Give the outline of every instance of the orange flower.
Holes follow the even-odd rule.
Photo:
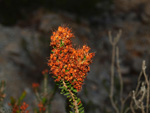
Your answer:
[[[18,110],[19,112],[19,106],[15,105],[14,105],[12,109],[12,113],[17,113]]]
[[[20,107],[20,108],[22,112],[20,113],[29,113],[29,110],[25,110],[27,109],[29,105],[24,102],[23,103]]]
[[[42,73],[43,75],[48,74],[48,69],[46,69],[42,71]]]
[[[34,89],[39,87],[39,83],[32,83],[32,88]]]
[[[41,102],[38,104],[39,110],[40,112],[44,112],[46,109],[42,103]]]
[[[78,91],[80,91],[85,78],[87,74],[90,70],[89,66],[92,62],[92,59],[95,54],[96,53],[89,53],[90,48],[88,46],[84,45],[82,49],[77,49],[77,50],[73,48],[72,43],[70,38],[74,36],[71,32],[71,30],[67,27],[59,27],[57,31],[55,32],[53,32],[53,36],[51,36],[51,42],[50,44],[53,48],[53,52],[50,56],[50,58],[47,65],[51,67],[51,71],[54,75],[53,76],[55,79],[55,81],[66,80],[72,84],[77,90]]]
[[[13,105],[9,103],[9,104],[7,105],[12,106],[12,113],[19,113],[17,112],[21,111],[21,113],[29,113],[29,109],[28,111],[27,109],[29,105],[24,102],[23,103],[21,106],[16,104]]]

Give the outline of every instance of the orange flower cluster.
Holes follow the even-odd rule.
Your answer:
[[[46,109],[42,103],[41,102],[38,104],[39,110],[40,112],[44,112]]]
[[[55,32],[53,32],[53,34],[51,37],[51,41],[50,45],[53,47],[52,54],[50,54],[50,58],[47,65],[51,67],[51,71],[54,75],[53,76],[55,79],[55,81],[60,82],[58,81],[64,80],[70,82],[75,89],[77,89],[77,91],[80,91],[85,78],[86,78],[87,72],[91,71],[90,70],[89,64],[92,63],[92,57],[96,54],[94,53],[89,53],[90,48],[89,47],[85,45],[80,49],[74,49],[72,46],[71,37],[75,36],[71,33],[71,30],[67,27],[59,27],[57,31]]]
[[[32,88],[35,89],[39,87],[39,83],[32,83]]]
[[[20,113],[29,113],[29,110],[25,110],[27,109],[29,105],[24,102],[23,103],[20,107],[20,108],[22,112]]]
[[[18,110],[19,112],[19,107],[16,105],[14,105],[12,111],[12,113],[17,113]]]
[[[23,103],[21,106],[15,104],[13,105],[9,104],[11,107],[12,105],[12,113],[18,113],[21,109],[21,113],[29,113],[29,109],[28,111],[27,109],[29,105],[24,102]]]
[[[48,74],[49,70],[48,72],[48,69],[46,69],[42,71],[42,73],[43,75]]]

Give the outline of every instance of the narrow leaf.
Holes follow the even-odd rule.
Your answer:
[[[24,98],[25,98],[26,94],[25,90],[20,97],[18,101],[19,105],[21,102]]]
[[[80,110],[78,111],[82,111],[84,108],[84,107],[82,107],[78,109]]]

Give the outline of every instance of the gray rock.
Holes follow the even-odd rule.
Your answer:
[[[64,23],[63,20],[62,20],[60,15],[53,13],[55,14],[51,13],[53,14],[49,14],[47,15],[46,13],[46,15],[42,17],[39,29],[46,32],[49,32],[53,29],[51,28],[56,28]]]
[[[27,96],[28,97],[27,101],[29,101],[26,103],[32,103],[30,99],[30,97],[31,95],[31,99],[33,97],[33,93],[31,88],[32,84],[31,79],[34,75],[33,76],[29,74],[29,71],[33,72],[36,68],[36,65],[31,61],[32,57],[31,56],[35,57],[34,56],[38,55],[42,57],[40,51],[41,50],[39,42],[39,34],[36,32],[31,30],[23,29],[22,29],[18,27],[14,27],[10,28],[6,27],[0,25],[0,81],[3,80],[5,80],[7,85],[6,86],[6,93],[7,97],[6,98],[6,102],[8,102],[11,95],[12,96],[16,98],[19,97],[24,90],[26,90],[27,91],[30,96]]]

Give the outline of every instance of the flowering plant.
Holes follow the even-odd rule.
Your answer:
[[[7,105],[11,106],[12,110],[12,113],[29,113],[29,109],[28,111],[27,109],[29,105],[27,104],[25,103],[27,102],[22,102],[26,95],[26,92],[24,91],[21,96],[20,96],[18,100],[12,97],[11,96],[11,100],[10,103]]]
[[[80,91],[85,78],[86,78],[87,74],[90,70],[89,64],[93,63],[92,62],[92,57],[96,54],[94,53],[89,53],[90,48],[88,46],[84,45],[81,49],[77,49],[73,48],[71,40],[72,37],[74,37],[73,33],[71,33],[71,30],[67,27],[59,27],[57,31],[55,32],[53,32],[53,34],[51,37],[51,41],[50,45],[53,47],[52,52],[52,54],[50,54],[50,58],[48,61],[48,66],[52,67],[51,68],[51,72],[53,75],[53,77],[60,87],[58,88],[61,88],[61,93],[65,95],[70,99],[72,111],[69,112],[72,113],[73,110],[76,113],[84,113],[84,109],[82,106],[81,101],[76,95],[76,93]]]

